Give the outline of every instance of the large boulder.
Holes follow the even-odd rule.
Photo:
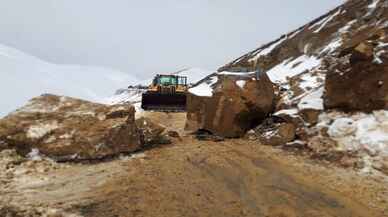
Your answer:
[[[215,82],[209,87],[204,87],[204,82],[195,88],[210,89],[212,93],[208,96],[204,96],[200,94],[195,94],[195,91],[190,91],[187,101],[187,117],[186,130],[192,131],[205,130],[219,136],[231,138],[243,136],[247,130],[251,129],[259,124],[262,120],[266,118],[269,113],[273,111],[275,95],[273,85],[266,74],[262,74],[257,80],[254,76],[246,76],[250,74],[237,75],[232,73],[228,74],[216,74]]]
[[[57,160],[75,160],[98,159],[122,153],[131,152],[140,149],[142,144],[134,119],[135,109],[129,105],[121,105],[109,106],[85,101],[67,97],[63,97],[52,95],[43,95],[31,100],[27,105],[19,109],[0,120],[0,143],[7,144],[8,147],[15,148],[21,155],[26,155],[33,150]]]
[[[330,109],[336,108],[346,111],[364,111],[369,112],[373,110],[384,109],[388,109],[388,45],[382,46],[381,42],[374,43],[367,41],[343,52],[343,57],[339,58],[333,58],[329,59],[329,68],[326,79],[324,99],[324,104],[325,108]]]

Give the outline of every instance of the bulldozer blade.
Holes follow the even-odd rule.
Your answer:
[[[141,104],[142,109],[146,110],[161,111],[167,111],[176,112],[185,111],[186,109],[186,94],[183,93],[179,94],[180,93],[172,94],[165,94],[149,92],[147,92],[142,95],[142,106]]]

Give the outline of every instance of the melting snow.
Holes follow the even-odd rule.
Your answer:
[[[323,110],[324,109],[323,104],[323,100],[322,95],[323,97],[324,88],[322,87],[317,90],[313,92],[310,93],[301,99],[298,105],[298,108],[299,110],[308,109]]]
[[[218,81],[218,79],[216,76],[212,76],[209,81],[201,83],[198,85],[194,87],[189,89],[189,92],[195,95],[200,96],[204,96],[211,97],[213,94],[213,89],[214,88],[210,87]]]
[[[310,70],[320,65],[321,64],[321,60],[317,59],[315,56],[311,56],[303,55],[291,61],[290,60],[290,59],[284,61],[278,65],[274,67],[267,72],[267,74],[272,82],[278,83],[282,83],[287,82],[287,78],[295,76],[307,70]]]
[[[341,38],[337,38],[337,39],[333,41],[324,48],[320,53],[321,54],[328,52],[330,53],[334,51],[341,46],[342,46],[342,40]]]
[[[341,149],[355,151],[362,150],[373,156],[380,155],[388,156],[388,110],[379,110],[381,111],[376,111],[370,114],[362,113],[349,114],[336,112],[323,114],[320,117],[320,126],[329,126],[328,135],[339,143]]]

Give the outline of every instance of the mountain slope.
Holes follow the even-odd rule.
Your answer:
[[[22,105],[31,98],[46,93],[50,93],[60,95],[64,95],[98,102],[114,93],[118,86],[120,87],[138,83],[136,79],[124,73],[104,68],[79,66],[75,65],[57,65],[49,63],[15,49],[0,44],[0,84],[2,88],[0,95],[2,102],[0,105],[0,117],[5,115],[11,111]]]
[[[325,79],[325,72],[320,69],[327,63],[326,59],[331,56],[339,55],[347,50],[352,48],[374,36],[381,37],[388,31],[388,0],[350,0],[324,15],[301,27],[289,33],[242,56],[218,69],[219,74],[224,74],[230,72],[241,74],[253,72],[259,70],[267,73],[272,82],[280,86],[282,100],[298,104],[302,98],[312,94],[322,93],[324,91],[318,90],[323,86]],[[200,85],[205,86],[211,86],[217,74],[215,74],[204,79]],[[382,47],[385,39],[379,39]],[[312,107],[322,106],[315,103]],[[378,56],[375,61],[379,61]]]

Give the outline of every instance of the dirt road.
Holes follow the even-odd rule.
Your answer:
[[[282,159],[281,154],[272,158],[269,150],[261,150],[252,144],[246,144],[242,141],[236,141],[221,143],[202,143],[193,141],[188,143],[151,151],[146,153],[146,158],[141,161],[131,161],[124,165],[126,172],[121,173],[121,178],[112,180],[101,187],[103,194],[91,205],[83,209],[83,215],[88,216],[217,216],[264,216],[283,217],[346,216],[353,217],[388,216],[388,209],[384,211],[384,202],[378,202],[376,196],[387,199],[387,195],[377,189],[384,183],[369,183],[365,180],[360,182],[355,174],[322,168],[307,167],[304,163],[294,167],[291,163],[298,164],[286,156]],[[374,203],[378,207],[370,207],[369,202]],[[352,188],[365,189],[361,192]],[[335,186],[342,188],[335,191]]]
[[[230,140],[218,143],[198,141],[187,135],[182,141],[172,145],[157,148],[140,153],[132,157],[126,157],[92,165],[74,164],[65,164],[49,170],[39,170],[32,172],[22,172],[27,166],[22,164],[16,168],[12,179],[5,181],[6,185],[0,186],[0,204],[9,203],[17,206],[32,207],[48,207],[58,209],[88,217],[121,217],[144,216],[148,217],[217,216],[313,217],[379,217],[388,216],[388,182],[386,178],[376,175],[364,175],[354,171],[318,164],[302,157],[249,141],[241,140]]]

